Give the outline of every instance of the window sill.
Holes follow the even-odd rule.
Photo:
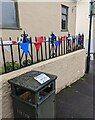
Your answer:
[[[4,29],[13,30],[22,30],[22,28],[16,27],[2,27],[4,28],[0,28],[0,29]]]
[[[61,30],[61,32],[68,32],[68,30]]]

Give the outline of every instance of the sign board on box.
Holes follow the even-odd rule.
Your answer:
[[[46,75],[43,73],[33,78],[36,80],[41,84],[42,84],[48,81],[49,80],[51,79]]]

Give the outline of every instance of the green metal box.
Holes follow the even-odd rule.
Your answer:
[[[42,84],[41,84],[36,80],[33,78],[35,77],[42,74],[44,72],[36,71],[33,71],[26,73],[22,75],[8,81],[11,85],[11,94],[13,102],[14,116],[14,117],[18,119],[19,118],[29,118],[27,119],[36,118],[34,119],[43,118],[55,118],[55,81],[57,77],[57,76],[45,73],[44,74],[50,78],[50,79]]]

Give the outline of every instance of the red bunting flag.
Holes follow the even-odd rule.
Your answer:
[[[12,40],[12,44],[17,44],[17,41],[16,40]]]
[[[74,49],[78,48],[76,47],[78,46],[74,46]]]
[[[40,42],[36,41],[38,42],[34,42],[34,44],[36,48],[36,50],[39,50],[40,46]]]
[[[37,38],[37,42],[43,43],[42,42],[44,41],[44,37],[42,36],[38,37]]]
[[[59,41],[59,45],[62,44],[62,40],[60,38]]]
[[[66,36],[61,36],[61,40],[66,40]]]

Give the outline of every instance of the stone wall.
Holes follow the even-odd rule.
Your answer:
[[[19,70],[5,74],[0,76],[2,82],[0,83],[2,84],[0,88],[0,96],[2,92],[2,100],[0,99],[2,102],[2,117],[5,118],[12,118],[13,116],[12,101],[10,95],[10,85],[8,84],[8,80],[12,78],[16,78],[15,77],[27,72],[31,71],[32,70],[37,70],[57,75],[58,77],[56,81],[56,93],[57,93],[65,87],[65,86],[70,84],[76,81],[81,77],[84,75],[85,71],[85,50],[83,49],[84,50],[79,50],[75,52],[73,52],[69,54],[65,55],[52,59],[39,63],[36,64]]]

